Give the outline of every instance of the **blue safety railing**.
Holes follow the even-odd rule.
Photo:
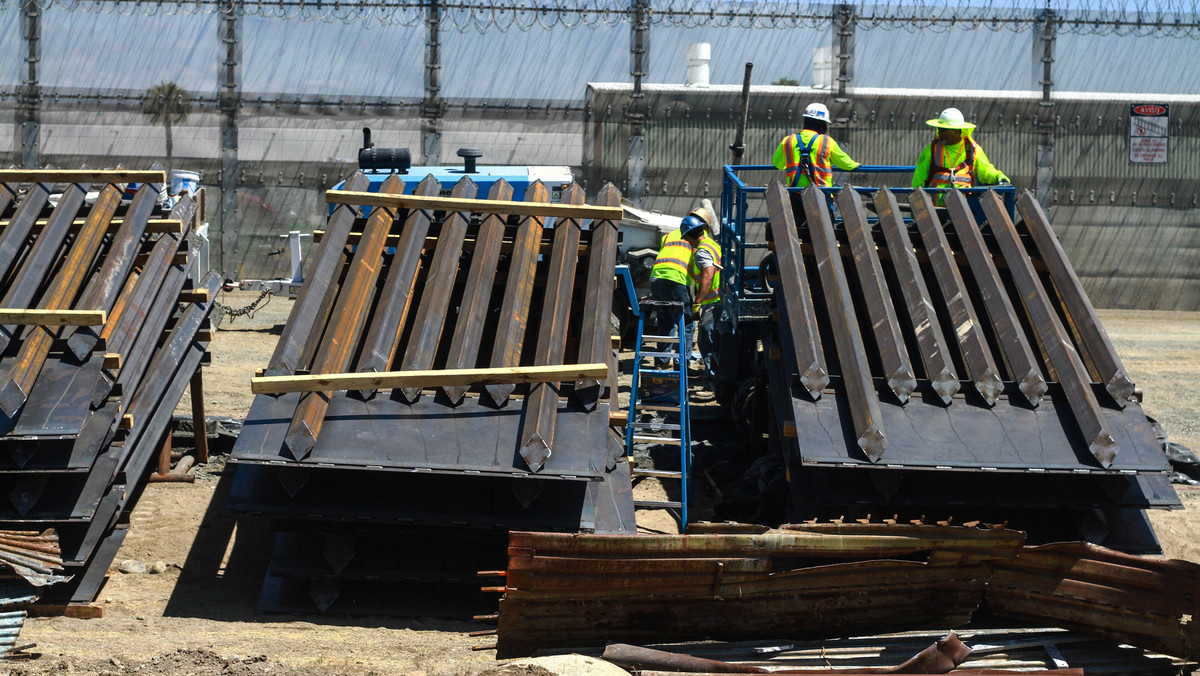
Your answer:
[[[762,276],[756,265],[747,265],[747,254],[755,250],[766,250],[769,246],[763,234],[761,241],[748,237],[748,225],[769,221],[764,206],[758,210],[761,215],[750,215],[755,200],[765,200],[766,184],[747,184],[740,174],[760,173],[769,181],[778,180],[782,172],[773,165],[724,165],[720,212],[722,225],[719,242],[722,252],[721,297],[725,312],[736,333],[741,318],[743,301],[769,298],[770,294],[760,283]],[[978,210],[978,195],[994,189],[1001,197],[1010,215],[1015,215],[1015,189],[1011,184],[963,189],[973,210]],[[868,174],[911,174],[916,167],[901,165],[860,165],[857,169],[845,173]],[[911,191],[912,187],[890,187],[902,202]],[[820,188],[830,200],[844,188],[836,186]],[[879,187],[851,186],[856,192],[871,195],[878,191]],[[835,216],[839,212],[834,208],[834,228],[840,227],[840,219]],[[926,188],[927,192],[936,194],[949,190]],[[789,192],[801,192],[805,188],[788,188]],[[876,217],[868,217],[868,224],[878,221]]]

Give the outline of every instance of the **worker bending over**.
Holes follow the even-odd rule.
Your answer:
[[[700,288],[709,288],[715,269],[711,254],[698,248],[707,228],[705,221],[697,216],[690,215],[682,219],[680,227],[665,236],[651,273],[650,299],[654,300],[675,302],[679,305],[656,307],[655,335],[666,336],[675,334],[681,314],[685,319],[684,333],[679,338],[679,348],[684,368],[691,351],[691,335],[693,328],[690,309],[693,302],[690,287],[698,282]],[[657,368],[667,368],[669,362],[664,359],[656,359]],[[671,352],[671,346],[659,344],[659,352]],[[694,280],[693,267],[699,272],[699,278]]]
[[[927,125],[938,129],[936,138],[922,150],[915,168],[912,181],[912,188],[946,188],[961,189],[982,185],[1009,184],[1009,178],[992,164],[981,147],[973,138],[971,132],[977,125],[965,122],[963,114],[956,107],[943,110],[938,118],[927,121]],[[940,206],[944,204],[943,193],[935,195],[935,203]]]
[[[720,222],[709,200],[705,199],[700,206],[688,213],[705,221],[707,227],[698,245],[695,264],[692,268],[692,276],[696,284],[695,302],[692,308],[693,316],[698,318],[698,349],[703,360],[705,385],[711,390],[715,381],[717,342],[716,324],[724,310],[720,300],[720,271],[723,267],[721,249],[715,238],[719,235]],[[700,265],[712,260],[710,283],[706,286],[703,281],[706,277]]]
[[[776,149],[773,160],[774,166],[786,172],[788,187],[806,187],[811,184],[826,187],[832,186],[833,167],[848,171],[858,168],[860,164],[849,157],[832,137],[828,136],[829,110],[823,103],[812,103],[806,109],[803,116],[803,128],[799,133],[786,136]]]

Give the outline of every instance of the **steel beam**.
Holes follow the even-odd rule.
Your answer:
[[[780,274],[778,303],[785,326],[780,327],[786,343],[790,343],[795,356],[795,365],[801,383],[815,402],[830,381],[818,327],[810,288],[791,200],[783,184],[777,181],[769,186],[766,193],[770,228],[774,238],[776,255]]]
[[[1119,446],[1112,434],[1091,388],[1089,378],[1081,360],[1039,280],[1028,253],[1022,246],[1016,228],[995,191],[990,191],[980,198],[988,220],[1033,325],[1059,378],[1068,402],[1090,451],[1104,467],[1110,466],[1119,451]]]
[[[85,309],[111,310],[134,264],[135,258],[142,245],[147,223],[156,205],[160,186],[153,184],[143,184],[136,193],[119,229],[112,241],[100,270],[89,284],[78,304]],[[83,359],[93,349],[98,339],[98,329],[85,327],[72,331],[64,332],[69,347],[78,359]],[[197,207],[192,197],[184,196],[172,211],[172,217],[190,224]]]
[[[495,281],[507,217],[500,214],[489,214],[482,221],[477,235],[470,268],[466,280],[465,288],[447,358],[446,369],[472,369],[477,363],[482,335]],[[500,179],[492,187],[488,195],[489,200],[510,201],[514,190],[507,181]],[[442,390],[451,402],[457,406],[470,386],[461,385],[442,386]]]
[[[963,194],[952,190],[944,197],[955,231],[968,262],[968,266],[983,299],[985,308],[994,328],[996,337],[1012,380],[1016,381],[1020,390],[1032,406],[1038,406],[1047,390],[1046,382],[1038,366],[1037,360],[978,225]]]
[[[394,220],[394,214],[383,207],[372,210],[357,248],[314,361],[313,373],[342,373],[348,368],[362,333],[382,263],[383,247]],[[297,460],[303,460],[316,444],[332,392],[312,392],[302,395],[285,440],[285,449]],[[380,187],[381,192],[398,194],[404,190],[404,181],[394,173]]]
[[[388,371],[401,336],[414,294],[421,258],[432,217],[432,210],[410,209],[389,267],[389,271],[362,348],[355,370],[359,372],[381,372]],[[430,174],[416,187],[415,195],[437,195],[441,188],[440,182]],[[359,393],[366,399],[374,395],[374,390],[363,390]]]
[[[113,312],[99,335],[110,350],[125,355],[136,339],[156,298],[181,244],[187,233],[164,234],[156,243],[142,269],[132,294],[121,312]],[[78,333],[73,339],[82,340]]]
[[[441,228],[429,270],[425,277],[423,293],[400,370],[426,370],[432,368],[446,320],[470,215],[467,211],[455,211],[448,214]],[[454,186],[452,197],[463,199],[474,199],[479,188],[470,178],[465,176]],[[421,389],[417,387],[405,387],[401,389],[402,398],[411,403],[419,397]]]
[[[947,342],[942,333],[930,295],[914,252],[914,248],[894,195],[888,189],[880,189],[874,199],[881,231],[884,235],[891,261],[917,342],[925,376],[946,405],[950,405],[954,394],[959,391],[960,383],[947,347]]]
[[[612,311],[613,293],[609,282],[612,278],[617,252],[619,220],[599,220],[593,222],[591,229],[592,235],[588,250],[588,263],[578,361],[582,363],[605,362],[612,351],[610,318]],[[582,380],[575,383],[574,396],[586,410],[593,410],[597,403],[604,383],[600,380]],[[612,184],[606,184],[597,195],[597,203],[604,206],[621,207],[621,194]]]
[[[851,186],[844,186],[837,197],[864,301],[875,338],[875,343],[890,387],[901,403],[907,402],[916,385],[915,376],[878,255],[873,235],[859,194]]]
[[[1092,366],[1109,392],[1121,407],[1133,397],[1135,386],[1125,371],[1121,360],[1116,351],[1065,252],[1061,246],[1039,202],[1028,191],[1019,198],[1017,206],[1022,219],[1034,242],[1066,310],[1069,321],[1078,333],[1085,353],[1090,359]]]
[[[581,223],[576,219],[561,219],[555,224],[553,244],[545,289],[533,364],[539,366],[561,364],[565,355],[580,237]],[[532,386],[526,399],[520,454],[532,472],[538,472],[553,453],[559,390],[556,383],[540,383]],[[562,191],[563,204],[582,204],[585,200],[584,190],[574,183]]]
[[[499,320],[489,366],[493,368],[519,366],[532,296],[544,220],[539,216],[527,216],[522,219],[515,235],[507,272],[507,282],[499,315]],[[549,190],[539,179],[526,190],[525,201],[546,203],[550,200]],[[504,405],[515,388],[512,384],[486,386],[485,390],[497,405]]]
[[[974,308],[931,199],[924,190],[918,189],[909,195],[909,203],[927,254],[947,307],[965,367],[977,390],[990,407],[995,404],[1003,387],[1003,383],[991,354]]]
[[[18,184],[6,183],[0,182],[0,216],[1,218],[11,204],[18,191]]]
[[[829,315],[840,367],[843,386],[850,410],[858,445],[871,461],[878,461],[887,447],[887,440],[883,429],[878,397],[872,381],[866,353],[825,196],[816,186],[809,186],[803,193],[803,203],[826,306]]]
[[[345,246],[355,220],[361,213],[358,207],[343,204],[337,208],[329,218],[325,233],[315,254],[311,271],[290,312],[283,331],[265,371],[265,375],[276,376],[289,375],[309,366],[338,290],[338,279],[345,262]],[[369,182],[361,172],[357,172],[345,182],[346,189],[365,190]]]
[[[91,267],[120,200],[120,191],[110,184],[102,190],[90,212],[87,221],[70,248],[59,273],[38,304],[40,309],[65,309],[69,308]],[[32,330],[25,332],[21,348],[0,391],[0,409],[11,418],[22,408],[48,354],[55,335],[48,327],[28,327]]]
[[[0,280],[4,279],[18,259],[18,254],[24,245],[34,223],[47,203],[49,194],[45,184],[33,184],[29,188],[9,222],[0,234]]]

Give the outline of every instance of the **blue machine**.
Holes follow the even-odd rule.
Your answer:
[[[469,176],[478,186],[478,197],[484,198],[496,182],[503,179],[513,187],[513,201],[522,201],[529,186],[540,179],[550,191],[552,203],[560,201],[562,191],[575,180],[568,166],[507,166],[477,165],[478,158],[482,157],[482,151],[474,148],[460,148],[456,154],[464,160],[462,166],[411,166],[411,156],[408,148],[376,148],[371,140],[370,128],[364,128],[364,144],[359,153],[359,167],[369,180],[368,192],[378,192],[383,182],[393,174],[399,174],[405,182],[405,193],[411,193],[422,180],[431,175],[441,183],[441,195],[449,196],[455,184],[465,176]],[[343,189],[344,181],[334,186],[335,191]],[[371,207],[364,207],[364,214],[369,213]],[[336,205],[330,205],[331,212]]]

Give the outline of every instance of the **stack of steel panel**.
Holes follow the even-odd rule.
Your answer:
[[[500,180],[483,201],[470,177],[461,179],[449,197],[439,197],[440,184],[429,176],[408,196],[399,175],[383,182],[378,193],[366,193],[367,180],[360,173],[327,197],[337,204],[270,363],[253,385],[256,396],[231,458],[238,465],[228,503],[231,510],[279,517],[275,550],[259,604],[264,611],[329,610],[333,612],[462,615],[488,609],[473,577],[478,569],[503,567],[507,529],[625,532],[634,530],[629,470],[609,423],[617,379],[610,324],[621,195],[610,185],[599,193],[600,206],[586,206],[582,188],[569,185],[556,205],[540,181],[529,187],[523,202],[512,202],[512,187]]]
[[[793,194],[777,183],[766,192],[780,279],[776,297],[780,331],[770,357],[783,368],[769,368],[778,433],[787,451],[796,519],[822,515],[952,515],[1004,521],[1029,531],[1033,540],[1086,539],[1133,552],[1154,552],[1158,545],[1142,509],[1179,507],[1180,503],[1167,478],[1169,467],[1129,379],[1038,203],[1029,193],[1018,199],[1016,223],[995,192],[945,194],[943,208],[924,190],[913,191],[903,209],[891,190],[844,188],[829,196],[815,189]]]
[[[41,597],[41,588],[66,581],[57,534],[51,528],[43,532],[31,531],[0,531],[0,661],[12,657],[18,637],[28,613],[27,608]]]
[[[9,498],[0,508],[0,527],[23,530],[53,526],[61,537],[62,557],[71,581],[47,591],[42,601],[81,603],[93,600],[125,534],[124,520],[144,485],[147,469],[167,430],[175,407],[206,353],[206,323],[220,279],[212,272],[192,291],[188,267],[195,246],[187,235],[197,211],[195,201],[183,196],[168,216],[157,205],[164,172],[92,171],[0,171],[0,382],[0,492]],[[127,204],[122,198],[125,183],[142,182]],[[55,184],[65,185],[52,195]]]

